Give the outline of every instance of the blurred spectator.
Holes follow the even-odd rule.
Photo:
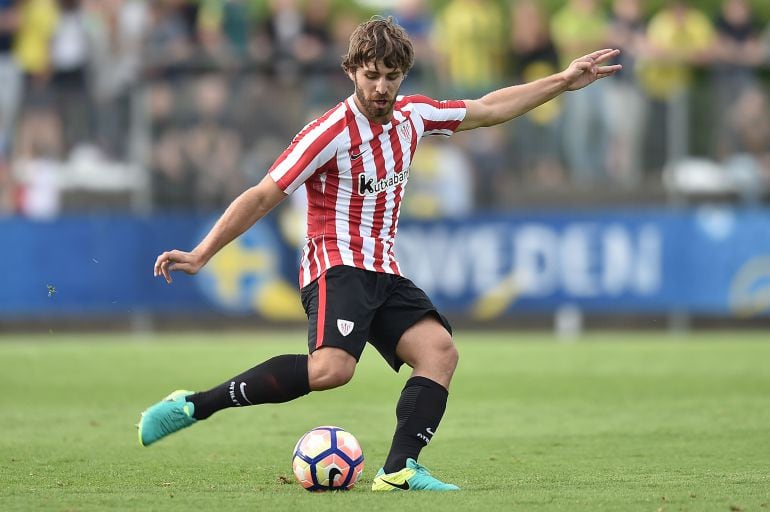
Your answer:
[[[620,49],[621,53],[618,62],[623,65],[623,70],[605,82],[610,123],[610,132],[608,158],[608,172],[618,184],[625,186],[635,186],[642,178],[642,152],[646,120],[647,100],[637,79],[636,68],[638,59],[646,50],[646,24],[642,10],[642,0],[614,0],[612,4],[612,15],[610,29],[610,42],[612,47]]]
[[[326,105],[339,99],[330,94],[327,80],[332,75],[339,75],[339,57],[331,53],[332,45],[330,1],[325,0],[307,2],[304,14],[304,23],[300,34],[294,46],[294,55],[304,70],[302,80],[305,88],[306,108],[312,109],[319,105]]]
[[[150,7],[150,19],[149,28],[145,39],[143,59],[146,71],[150,74],[169,77],[173,77],[187,65],[194,52],[193,38],[184,4],[186,0],[157,0],[149,3]]]
[[[16,188],[11,173],[10,159],[0,154],[0,218],[15,213],[14,194]]]
[[[649,56],[641,64],[641,78],[647,93],[657,99],[667,99],[691,85],[693,66],[700,66],[708,64],[713,54],[715,39],[714,28],[706,15],[698,9],[690,6],[683,0],[669,0],[665,7],[653,15],[648,26],[647,36],[650,48]]]
[[[650,112],[650,139],[647,153],[655,160],[647,163],[652,168],[662,168],[666,162],[672,163],[689,155],[689,142],[685,137],[688,132],[689,106],[688,89],[692,82],[693,67],[708,64],[714,52],[715,35],[713,27],[707,16],[699,8],[692,7],[684,0],[669,0],[667,4],[650,19],[647,35],[650,50],[640,64],[640,79],[647,94],[651,97]]]
[[[572,184],[579,186],[589,186],[601,182],[606,176],[606,160],[609,131],[605,99],[606,83],[597,82],[596,86],[565,95],[563,119],[563,139],[566,163],[571,174]],[[609,37],[609,24],[606,16],[596,0],[568,0],[567,4],[554,14],[551,21],[551,34],[558,51],[562,68],[566,68],[574,59],[597,49],[606,47]]]
[[[195,191],[196,185],[194,177],[185,164],[183,153],[183,137],[181,131],[169,130],[161,135],[155,142],[152,148],[151,163],[151,176],[152,198],[153,207],[158,210],[177,209],[188,209],[193,207],[196,197]]]
[[[21,98],[21,73],[12,52],[17,31],[19,27],[19,0],[0,0],[0,85],[0,135],[0,162],[7,161],[15,125],[18,108]]]
[[[296,81],[299,75],[300,69],[298,56],[295,52],[300,41],[305,23],[304,15],[297,0],[268,0],[268,12],[264,22],[262,44],[269,52],[266,56],[278,79],[291,82]]]
[[[760,85],[758,66],[762,60],[763,49],[761,39],[761,29],[747,0],[723,0],[720,12],[715,25],[718,43],[715,47],[716,52],[712,76],[715,96],[714,115],[712,120],[716,135],[717,159],[722,160],[735,152],[736,148],[734,144],[735,134],[731,133],[729,122],[725,122],[730,116],[730,112],[740,102],[741,97]]]
[[[760,57],[760,65],[764,65],[766,67],[770,66],[770,23],[768,23],[765,28],[763,32],[762,38],[762,45]]]
[[[246,0],[219,0],[216,2],[222,5],[222,14],[221,29],[227,42],[234,53],[236,57],[243,59],[248,56],[249,31],[250,31],[251,16],[247,7]]]
[[[197,39],[202,55],[220,65],[227,66],[235,65],[247,55],[249,18],[247,10],[243,0],[200,0],[196,20],[196,29]]]
[[[563,185],[566,178],[561,161],[559,139],[559,126],[562,107],[562,96],[541,106],[514,120],[510,159],[515,162],[516,169],[522,171],[525,184],[537,187],[549,187]],[[518,0],[511,5],[511,48],[515,79],[519,84],[542,78],[558,71],[559,63],[557,53],[550,36],[547,15],[541,3],[536,0]]]
[[[444,138],[428,137],[420,144],[420,149],[415,155],[410,168],[409,183],[410,192],[404,197],[403,212],[407,217],[420,218],[442,218],[467,216],[473,211],[474,183],[472,166],[464,152]]]
[[[471,162],[474,194],[473,203],[483,209],[491,209],[505,207],[510,205],[510,192],[515,184],[515,178],[511,164],[507,157],[508,134],[506,127],[497,126],[487,127],[482,130],[474,130],[458,133],[453,138],[456,147],[464,152]]]
[[[18,30],[15,37],[14,55],[25,77],[23,108],[18,115],[12,155],[13,197],[14,209],[26,215],[45,217],[57,213],[59,205],[58,188],[55,177],[55,162],[63,158],[63,136],[60,118],[50,97],[48,86],[51,73],[51,43],[59,18],[58,6],[54,0],[25,0],[19,4]]]
[[[330,0],[320,0],[306,3],[303,7],[298,0],[269,0],[266,17],[252,47],[252,55],[265,62],[276,80],[283,85],[292,86],[301,82],[305,89],[304,102],[300,102],[299,106],[312,109],[319,104],[325,104],[331,99],[338,99],[330,90],[329,81],[339,76],[339,54],[334,51],[334,37],[332,25]]]
[[[141,0],[92,0],[89,4],[90,16],[89,20],[97,43],[94,49],[94,97],[95,107],[96,141],[101,150],[109,157],[120,160],[127,160],[132,104],[132,94],[141,76],[141,45],[148,26],[148,13],[146,4]]]
[[[433,47],[438,60],[438,69],[441,82],[448,89],[447,94],[462,98],[479,97],[504,83],[506,37],[505,32],[504,17],[497,2],[490,0],[450,0],[444,9],[437,15],[434,27]]]
[[[408,78],[402,86],[403,94],[409,94],[423,92],[428,88],[432,87],[432,83],[434,70],[432,65],[436,58],[433,52],[430,39],[433,26],[433,17],[426,0],[396,0],[392,15],[407,32],[413,45],[415,54],[415,66],[410,70]]]
[[[17,193],[17,200],[20,213],[28,218],[39,219],[50,219],[55,217],[60,213],[61,201],[61,195],[59,181],[62,171],[60,161],[42,154],[31,159],[17,161],[15,165],[16,180],[18,184]]]
[[[183,152],[184,136],[175,113],[175,96],[171,84],[166,81],[158,81],[148,85],[147,102],[152,145],[149,164],[151,175],[152,205],[157,209],[191,208],[196,200],[196,185],[194,176],[185,164]]]
[[[431,42],[437,61],[437,71],[443,91],[438,93],[449,97],[468,98],[480,97],[504,83],[506,38],[505,33],[505,20],[498,3],[491,0],[451,0],[436,18]],[[465,148],[475,170],[475,200],[480,206],[492,207],[503,200],[506,188],[505,183],[510,174],[504,151],[506,144],[505,128],[495,127],[458,134],[456,141],[458,146]]]
[[[34,218],[50,218],[59,213],[61,199],[59,185],[64,146],[61,122],[55,110],[44,105],[36,105],[26,110],[20,121],[15,147],[16,152],[13,167],[13,172],[17,186],[15,193],[18,209],[22,214]]]
[[[25,94],[29,95],[33,87],[35,92],[43,88],[47,83],[50,71],[50,41],[58,20],[58,11],[56,2],[52,0],[25,0],[20,5],[19,22],[14,51],[17,61],[27,78],[27,82]]]
[[[246,186],[241,169],[241,160],[243,156],[242,142],[236,129],[229,121],[228,101],[229,95],[227,79],[221,74],[209,74],[198,79],[194,88],[195,117],[185,136],[185,156],[195,178],[197,191],[195,203],[204,209],[217,210],[229,204]]]
[[[770,188],[770,103],[767,93],[758,87],[748,89],[737,98],[731,109],[727,118],[727,122],[730,132],[734,134],[734,152],[723,162],[728,174],[742,192],[744,199],[753,202],[759,200]]]
[[[39,157],[44,157],[54,159],[64,159],[64,146],[61,120],[53,108],[43,104],[27,108],[19,121],[16,141],[14,147],[14,159],[23,160]]]
[[[331,43],[330,22],[330,0],[317,0],[306,4],[304,12],[304,22],[299,39],[295,42],[294,53],[298,60],[310,67],[311,71],[322,69],[330,64],[330,59],[335,58],[328,54],[328,49]],[[338,66],[334,65],[335,71]]]
[[[81,0],[59,0],[60,8],[58,22],[52,34],[50,43],[51,87],[55,97],[57,109],[62,120],[65,146],[67,153],[79,144],[91,141],[93,137],[93,123],[92,90],[90,76],[90,66],[94,57],[95,43],[94,35],[90,30],[91,26],[88,22]]]
[[[152,85],[148,95],[148,102],[153,132],[151,157],[153,204],[157,209],[180,208],[197,208],[206,211],[219,209],[227,204],[246,188],[247,184],[242,168],[244,157],[241,136],[233,120],[231,98],[234,89],[230,87],[232,80],[227,75],[211,72],[189,81],[184,89],[174,88],[162,80]]]
[[[329,98],[332,102],[341,100],[351,94],[350,87],[351,82],[348,76],[344,73],[339,73],[341,56],[347,54],[350,35],[361,20],[355,12],[343,11],[336,12],[330,23],[330,32],[331,38],[329,52],[334,63],[333,68],[326,78],[326,86],[328,89]],[[324,106],[324,109],[328,106],[327,102]]]

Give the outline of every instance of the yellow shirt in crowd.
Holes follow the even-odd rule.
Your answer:
[[[468,92],[487,92],[490,88],[499,86],[503,76],[505,63],[503,57],[506,45],[505,28],[505,20],[496,3],[488,0],[454,0],[442,11],[437,20],[434,36],[437,50],[444,62],[453,86]]]
[[[55,0],[28,0],[21,3],[20,16],[20,25],[17,33],[14,51],[14,55],[23,71],[33,74],[45,72],[49,66],[50,50],[49,45],[58,20],[58,9]]]
[[[682,15],[678,16],[671,10],[662,10],[650,20],[647,33],[648,40],[654,51],[653,55],[639,64],[639,79],[644,89],[650,96],[660,99],[666,99],[689,86],[692,79],[692,62],[695,57],[704,52],[715,42],[715,31],[708,17],[701,10],[689,9]]]
[[[562,67],[566,68],[573,60],[606,45],[609,33],[609,26],[607,17],[601,9],[589,12],[576,9],[568,4],[553,15],[551,22],[552,39],[558,51]]]

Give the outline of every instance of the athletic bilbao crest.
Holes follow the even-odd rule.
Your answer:
[[[412,128],[411,124],[407,119],[405,121],[399,124],[396,128],[400,138],[405,142],[410,143],[412,138]]]
[[[350,321],[341,319],[337,319],[337,326],[340,333],[345,336],[349,335],[352,331],[355,323]]]

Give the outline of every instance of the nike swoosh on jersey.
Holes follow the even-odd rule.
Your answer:
[[[351,154],[351,160],[356,160],[362,157],[363,156],[363,152],[362,152],[355,154]]]

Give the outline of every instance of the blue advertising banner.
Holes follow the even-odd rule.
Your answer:
[[[552,212],[516,214],[457,222],[411,224],[399,233],[399,253],[402,265],[436,302],[451,311],[464,311],[478,318],[492,318],[510,311],[551,311],[563,305],[573,305],[587,312],[626,313],[664,313],[672,310],[721,315],[767,314],[770,301],[770,211],[705,208],[696,210],[604,210],[576,212]]]
[[[396,249],[405,275],[424,288],[441,310],[487,320],[513,312],[549,312],[566,305],[597,313],[665,313],[673,310],[736,317],[770,314],[770,210],[754,209],[702,208],[675,210],[638,210],[542,211],[427,222],[401,221]],[[0,219],[0,318],[29,318],[60,315],[81,316],[138,312],[167,313],[217,311],[235,315],[255,313],[270,319],[304,319],[297,288],[298,250],[273,215],[221,251],[198,276],[176,275],[172,287],[151,274],[158,253],[171,248],[192,249],[208,230],[216,218],[191,215],[143,217],[122,216],[66,217],[46,222],[17,219]]]

